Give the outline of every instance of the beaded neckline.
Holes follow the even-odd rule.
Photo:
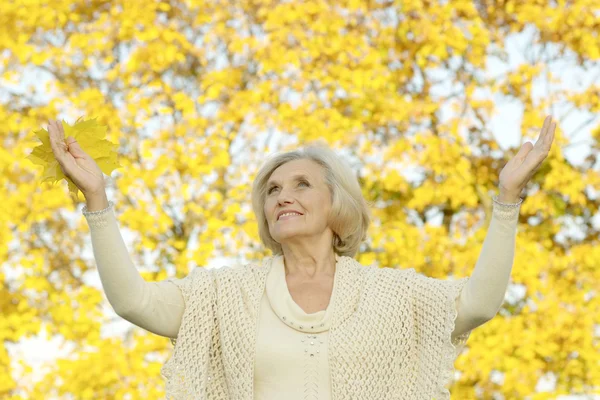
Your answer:
[[[270,269],[268,273],[265,290],[270,304],[274,312],[283,323],[292,328],[298,331],[306,333],[319,333],[329,330],[331,324],[331,320],[336,289],[340,268],[344,264],[339,262],[339,257],[336,253],[336,268],[334,276],[334,283],[330,301],[328,307],[324,310],[308,314],[299,306],[294,301],[289,291],[285,277],[285,271],[283,259],[283,255],[279,255],[272,258]]]

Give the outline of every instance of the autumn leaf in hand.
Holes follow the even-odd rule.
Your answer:
[[[105,139],[107,127],[98,124],[97,118],[86,120],[79,119],[71,126],[62,120],[62,126],[64,130],[64,138],[73,137],[79,145],[95,162],[103,173],[109,176],[114,169],[122,167],[117,160],[117,145]],[[64,172],[55,156],[51,147],[49,133],[47,129],[41,129],[33,133],[38,137],[42,144],[34,148],[31,154],[25,157],[35,164],[43,166],[44,170],[41,182],[48,182],[55,183],[63,179],[67,181],[70,194],[75,200],[77,197],[78,187]]]

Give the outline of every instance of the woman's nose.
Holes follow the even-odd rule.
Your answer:
[[[278,195],[277,198],[278,203],[281,204],[285,203],[289,203],[291,202],[291,198],[288,194],[286,190],[281,190]]]
[[[278,199],[278,204],[283,205],[281,204],[288,203],[292,203],[292,202],[288,197],[284,196],[279,196]]]

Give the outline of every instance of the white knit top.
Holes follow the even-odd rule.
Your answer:
[[[288,400],[331,400],[330,373],[328,363],[328,333],[331,321],[332,311],[331,305],[324,310],[309,314],[296,304],[289,292],[286,281],[283,256],[274,257],[272,267],[267,277],[265,293],[261,300],[256,357],[255,362],[254,391],[256,399],[277,400],[284,398]],[[336,291],[334,276],[334,285],[329,305],[334,304]],[[337,253],[336,261],[340,259]]]

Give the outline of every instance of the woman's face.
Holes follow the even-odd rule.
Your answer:
[[[333,233],[327,225],[328,218],[331,207],[331,195],[329,189],[324,180],[322,166],[311,160],[301,159],[288,162],[278,167],[271,175],[267,185],[267,192],[264,210],[268,223],[270,234],[280,245],[297,243],[328,240],[330,244]],[[302,215],[289,215],[278,218],[279,211],[296,211]]]

